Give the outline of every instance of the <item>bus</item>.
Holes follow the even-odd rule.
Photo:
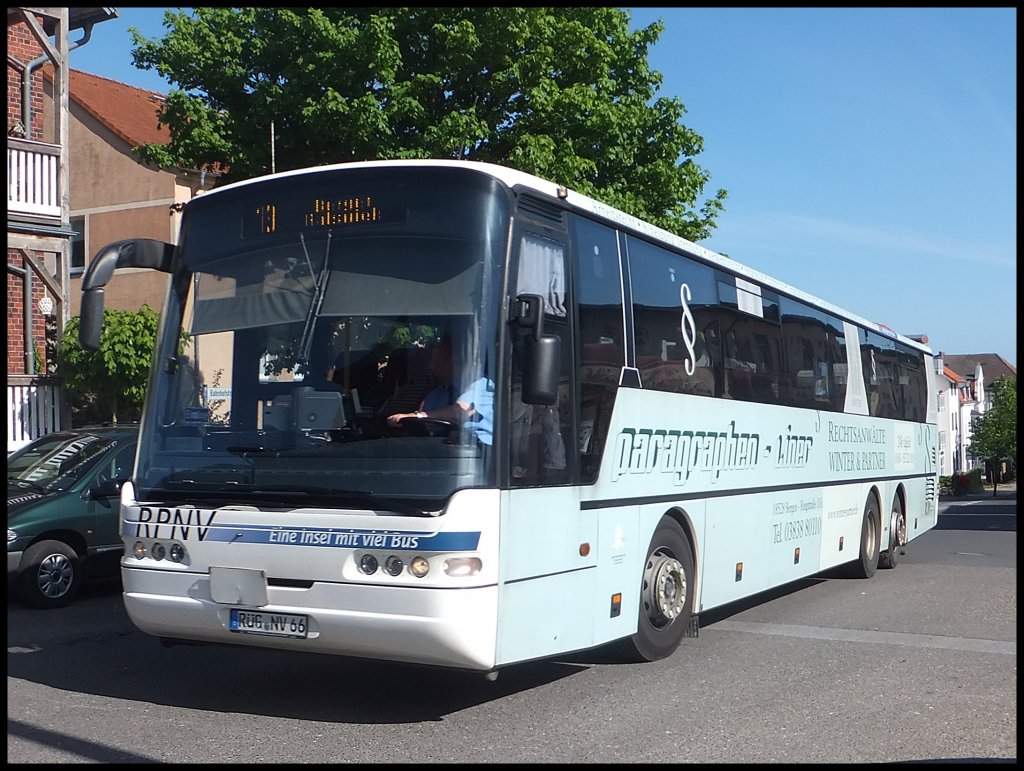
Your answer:
[[[234,644],[476,670],[494,678],[501,667],[605,646],[630,662],[661,660],[699,631],[700,613],[827,570],[864,578],[896,566],[908,543],[935,525],[937,517],[937,414],[933,356],[928,346],[553,182],[497,165],[466,161],[412,160],[346,163],[285,172],[223,186],[185,204],[177,246],[141,238],[116,242],[100,249],[84,277],[80,340],[95,349],[102,325],[104,287],[118,268],[148,268],[169,274],[133,473],[120,494],[123,601],[134,625],[165,642]],[[451,353],[455,406],[438,413],[421,409],[422,394],[443,376],[430,367],[441,344]]]

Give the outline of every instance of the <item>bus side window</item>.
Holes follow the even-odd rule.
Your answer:
[[[902,418],[900,403],[899,384],[899,368],[895,341],[874,332],[861,330],[861,339],[865,386],[868,396],[870,414],[875,417],[894,418]]]
[[[629,255],[637,363],[643,387],[662,391],[712,396],[716,393],[717,368],[713,343],[707,337],[715,323],[717,302],[712,269],[679,254],[630,236],[626,239]]]
[[[619,252],[616,231],[580,217],[573,217],[573,269],[575,297],[579,320],[579,432],[576,445],[580,463],[580,481],[585,484],[596,481],[624,358],[623,314]]]
[[[522,401],[522,345],[518,342],[513,344],[512,367],[511,430],[511,483],[516,486],[526,486],[569,483],[570,470],[566,450],[571,444],[568,439],[571,422],[569,395],[572,353],[566,307],[566,249],[564,244],[525,232],[520,239],[517,280],[517,294],[537,294],[544,298],[544,334],[561,338],[561,363],[557,402],[553,405],[529,404]]]
[[[724,384],[723,397],[763,403],[786,404],[789,397],[788,381],[785,376],[782,333],[779,312],[779,297],[773,292],[757,288],[758,294],[738,290],[737,284],[742,280],[721,275],[718,282],[721,324],[723,331],[723,356]],[[744,281],[744,286],[755,286]]]

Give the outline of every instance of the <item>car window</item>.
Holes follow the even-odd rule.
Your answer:
[[[101,465],[96,477],[96,482],[102,482],[110,479],[114,480],[125,481],[131,476],[135,455],[136,445],[132,443],[122,447],[106,458],[102,460]]]

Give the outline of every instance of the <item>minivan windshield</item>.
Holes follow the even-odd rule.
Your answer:
[[[32,490],[39,492],[52,492],[68,490],[94,467],[100,456],[114,442],[112,438],[88,434],[51,434],[38,439],[9,456],[7,460],[8,488]]]

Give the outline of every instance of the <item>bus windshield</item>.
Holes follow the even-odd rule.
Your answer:
[[[495,484],[492,453],[497,311],[508,239],[508,201],[488,178],[463,172],[420,178],[414,169],[370,176],[359,170],[331,171],[243,184],[194,201],[182,225],[178,268],[174,273],[143,422],[136,482],[140,499],[249,503],[262,506],[346,505],[361,508],[434,512],[455,489]],[[430,418],[437,408],[458,401],[473,405],[466,420]]]

